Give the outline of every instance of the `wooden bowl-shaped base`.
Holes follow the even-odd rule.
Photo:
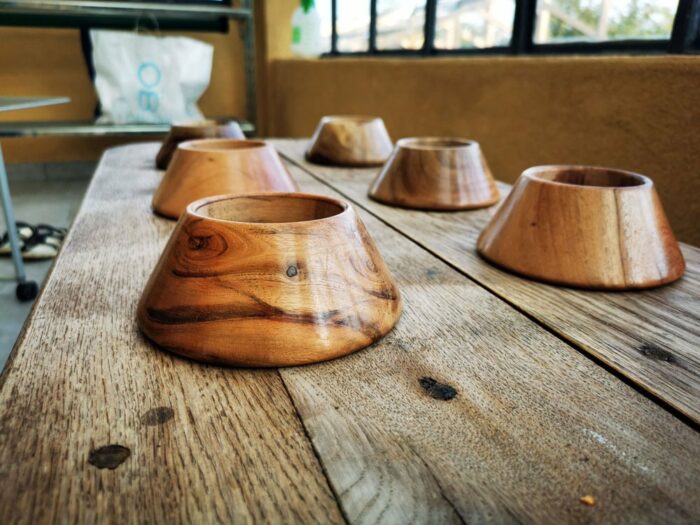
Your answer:
[[[499,192],[478,143],[470,140],[451,138],[406,138],[398,141],[392,155],[370,187],[369,196],[373,199],[383,203],[403,207],[432,210],[459,210],[485,207],[495,204],[499,199]]]
[[[172,126],[156,157],[156,167],[163,170],[167,169],[177,147],[182,142],[199,139],[216,138],[244,139],[245,136],[238,123],[230,120],[218,120],[206,119],[208,120],[175,122]]]
[[[153,197],[152,205],[155,212],[165,217],[177,219],[192,201],[215,195],[255,193],[267,191],[297,191],[298,187],[282,163],[275,149],[268,143],[256,140],[208,139],[187,142],[180,144],[172,161]]]
[[[683,275],[685,267],[684,259],[663,210],[652,181],[642,175],[614,169],[580,166],[542,166],[526,169],[480,236],[477,247],[480,254],[490,262],[519,274],[552,283],[586,288],[622,290],[654,287],[675,281]]]
[[[399,292],[369,234],[351,206],[341,200],[300,193],[267,193],[241,196],[219,196],[192,203],[180,219],[145,289],[138,307],[138,324],[147,337],[163,348],[194,359],[238,366],[280,366],[306,364],[335,358],[368,346],[390,331],[401,315]]]
[[[322,118],[306,150],[306,159],[311,162],[327,165],[357,167],[381,166],[391,154],[393,145],[382,119],[377,117],[353,116],[327,116]]]

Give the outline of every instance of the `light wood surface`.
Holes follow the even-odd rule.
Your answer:
[[[3,523],[172,523],[296,521],[304,523],[322,521],[342,522],[337,506],[277,371],[228,369],[206,366],[156,350],[139,335],[135,320],[137,301],[175,224],[150,213],[150,197],[162,175],[151,166],[158,144],[111,149],[104,157],[44,289],[3,373],[0,394],[0,476],[4,483],[0,496],[0,513]],[[97,468],[87,463],[91,452],[109,444],[128,447],[131,455],[114,470]]]
[[[161,181],[153,195],[152,207],[155,212],[167,218],[176,219],[183,213],[189,204],[202,198],[223,194],[232,194],[255,193],[269,191],[296,191],[298,187],[285,168],[273,146],[261,140],[209,139],[205,139],[181,143],[176,150],[174,157]]]
[[[176,123],[172,125],[170,130],[156,156],[155,162],[157,169],[166,170],[179,144],[186,141],[193,140],[211,138],[221,138],[244,139],[245,135],[236,121],[219,121],[207,119],[199,121],[191,121]]]
[[[630,292],[607,292],[578,290],[542,284],[507,273],[485,262],[476,252],[476,239],[498,207],[454,213],[424,212],[394,208],[374,202],[366,196],[367,187],[377,174],[375,169],[346,169],[314,166],[303,160],[304,141],[274,141],[282,154],[301,165],[361,207],[368,210],[480,284],[539,321],[561,337],[608,365],[654,396],[691,418],[696,424],[700,419],[700,250],[681,244],[687,267],[685,275],[675,283],[653,290]],[[509,185],[498,183],[503,196],[510,191]]]
[[[552,334],[370,214],[358,211],[401,289],[405,310],[396,328],[373,347],[327,363],[272,371],[226,369],[197,364],[155,349],[137,335],[134,319],[139,292],[175,224],[150,214],[148,202],[160,175],[149,166],[157,144],[111,150],[102,162],[81,212],[5,374],[0,392],[0,466],[6,487],[0,494],[0,513],[6,522],[265,522],[436,523],[491,522],[693,522],[700,511],[700,438],[694,430]],[[339,196],[330,188],[297,168],[290,169],[304,191]],[[580,501],[588,494],[596,498],[594,507]]]
[[[456,138],[424,137],[399,139],[391,156],[370,186],[369,195],[373,199],[386,204],[411,208],[445,210],[471,209],[489,206],[499,201],[499,193],[489,168],[478,143],[469,140]]]
[[[392,143],[382,119],[377,117],[361,116],[325,116],[321,120],[308,144],[306,151],[306,158],[313,163],[343,166],[380,166],[386,161],[392,151]]]
[[[372,348],[318,366],[283,369],[281,373],[350,523],[433,523],[619,521],[691,520],[700,499],[671,476],[652,482],[658,472],[676,472],[695,488],[700,470],[700,459],[681,453],[687,462],[669,458],[669,449],[651,444],[674,428],[688,440],[683,446],[700,447],[698,434],[577,351],[376,218],[361,212],[362,218],[401,288],[404,311],[395,329]],[[327,185],[305,178],[299,169],[289,168],[304,190],[335,194]],[[677,505],[666,497],[673,484],[693,502]],[[669,471],[647,463],[653,456],[675,462]],[[593,509],[580,502],[580,497],[593,493],[599,503]]]
[[[517,181],[508,196],[481,233],[477,243],[478,252],[494,264],[522,275],[552,283],[584,288],[629,290],[655,287],[675,281],[684,274],[685,263],[653,184],[649,178],[627,171],[585,166],[541,166],[527,169]]]
[[[382,337],[393,327],[400,315],[399,292],[371,238],[350,204],[340,200],[300,193],[263,193],[208,198],[192,203],[181,218],[143,293],[138,312],[139,325],[146,335],[163,348],[195,359],[239,366],[284,366],[306,364],[335,358],[368,346]]]

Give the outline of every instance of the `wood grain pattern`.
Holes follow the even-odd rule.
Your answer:
[[[106,152],[53,270],[4,371],[0,391],[0,520],[4,523],[90,523],[338,522],[343,520],[277,371],[221,369],[196,363],[155,349],[138,332],[134,317],[139,296],[175,224],[150,213],[150,198],[161,177],[152,164],[158,143],[116,149]],[[102,446],[120,445],[129,449],[130,455],[113,470],[88,463],[91,454],[98,463],[105,464],[109,458]]]
[[[179,144],[183,142],[197,139],[218,138],[245,139],[245,136],[238,123],[234,121],[219,121],[207,119],[199,121],[188,121],[173,124],[155,158],[156,167],[163,170],[167,169],[172,158]]]
[[[583,166],[542,166],[527,169],[518,180],[507,198],[480,235],[476,248],[483,257],[497,265],[525,276],[553,283],[585,288],[626,290],[656,287],[679,279],[684,273],[685,263],[652,181],[641,175],[620,170]]]
[[[300,193],[264,193],[208,198],[191,204],[181,218],[143,293],[138,310],[139,325],[146,335],[163,348],[195,359],[239,366],[284,366],[306,364],[335,358],[365,347],[381,338],[394,326],[400,315],[399,292],[369,234],[351,206],[342,200]]]
[[[308,160],[315,163],[342,166],[380,166],[386,161],[392,151],[392,143],[382,119],[377,117],[353,116],[325,116],[320,121],[313,136],[309,142],[305,155]]]
[[[499,193],[485,158],[482,153],[478,143],[470,140],[451,138],[422,137],[424,138],[405,138],[398,141],[391,156],[370,186],[369,194],[370,198],[386,204],[419,209],[448,210],[471,209],[489,206],[499,201]]]
[[[525,523],[693,521],[700,510],[700,493],[696,490],[700,472],[700,435],[589,359],[370,214],[359,211],[402,292],[405,312],[394,330],[374,346],[341,359],[313,366],[282,369],[281,374],[350,523]],[[305,191],[337,193],[294,168],[289,169]],[[581,496],[593,493],[598,503],[594,509],[580,502]]]
[[[366,198],[367,185],[376,177],[376,170],[319,168],[305,162],[303,156],[304,141],[279,140],[273,142],[283,154],[340,191],[342,195],[374,214],[499,296],[535,318],[565,339],[613,368],[650,393],[692,419],[696,423],[700,421],[700,325],[698,318],[700,307],[700,249],[681,244],[687,267],[684,277],[671,285],[652,290],[629,292],[596,292],[551,286],[523,279],[500,270],[485,262],[476,252],[476,239],[497,208],[451,213],[419,212],[385,206]],[[504,196],[511,190],[509,185],[498,183]]]
[[[191,202],[215,195],[253,193],[268,191],[296,191],[298,187],[282,164],[276,151],[270,144],[260,140],[204,139],[180,144],[170,165],[154,194],[152,204],[155,212],[167,218],[177,219]]]
[[[383,257],[402,289],[405,311],[395,330],[370,349],[318,365],[282,369],[280,376],[272,371],[232,370],[200,365],[159,352],[138,337],[133,320],[137,297],[174,224],[150,215],[147,198],[157,183],[151,160],[157,145],[121,148],[107,154],[41,299],[4,375],[0,396],[0,469],[4,490],[0,492],[0,514],[7,523],[22,522],[338,522],[341,518],[331,503],[293,412],[280,387],[288,390],[349,523],[556,522],[692,522],[700,511],[698,434],[557,338],[369,214],[358,212],[378,246],[392,246]],[[90,448],[97,463],[111,464],[124,459],[118,448],[102,449],[107,444],[128,446],[132,453],[112,471],[87,464]],[[294,171],[304,191],[336,194],[304,172]],[[595,508],[579,502],[586,493],[596,496]]]

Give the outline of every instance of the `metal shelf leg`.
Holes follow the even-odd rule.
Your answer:
[[[11,251],[16,273],[16,278],[18,283],[16,295],[19,300],[24,301],[32,300],[36,297],[38,289],[37,284],[32,281],[27,281],[25,268],[21,253],[12,203],[8,180],[1,148],[0,146],[0,196],[4,213],[5,222],[7,229],[10,243]]]

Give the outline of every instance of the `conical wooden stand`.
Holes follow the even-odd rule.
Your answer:
[[[633,173],[614,169],[580,166],[543,166],[528,169],[521,176],[478,240],[478,251],[484,258],[501,267],[526,276],[553,283],[585,288],[622,290],[654,287],[674,281],[683,275],[685,267],[684,259],[666,217],[653,184],[649,178]]]
[[[196,200],[214,195],[255,193],[263,191],[296,191],[298,187],[282,163],[276,151],[270,144],[255,140],[207,139],[183,143],[179,146],[171,163],[153,197],[153,208],[156,213],[169,218],[177,219],[189,204]]]
[[[492,205],[499,200],[499,192],[478,143],[469,140],[453,138],[406,138],[398,141],[394,151],[382,170],[370,187],[369,196],[374,200],[396,206],[432,210],[455,210],[481,208]]]
[[[327,116],[322,118],[307,148],[305,156],[311,162],[328,165],[356,167],[381,166],[391,153],[393,146],[383,121],[377,117],[351,116]]]
[[[202,121],[190,121],[175,123],[172,126],[167,136],[156,157],[156,168],[166,170],[178,145],[183,142],[192,140],[210,138],[221,138],[244,139],[245,136],[238,123],[233,121],[200,120]]]
[[[213,197],[191,204],[181,218],[143,293],[138,309],[138,324],[147,337],[163,348],[199,360],[241,366],[281,366],[311,363],[335,358],[368,346],[386,334],[399,319],[401,307],[399,292],[368,232],[351,206],[346,202],[326,197],[297,193],[266,193],[253,195]]]

